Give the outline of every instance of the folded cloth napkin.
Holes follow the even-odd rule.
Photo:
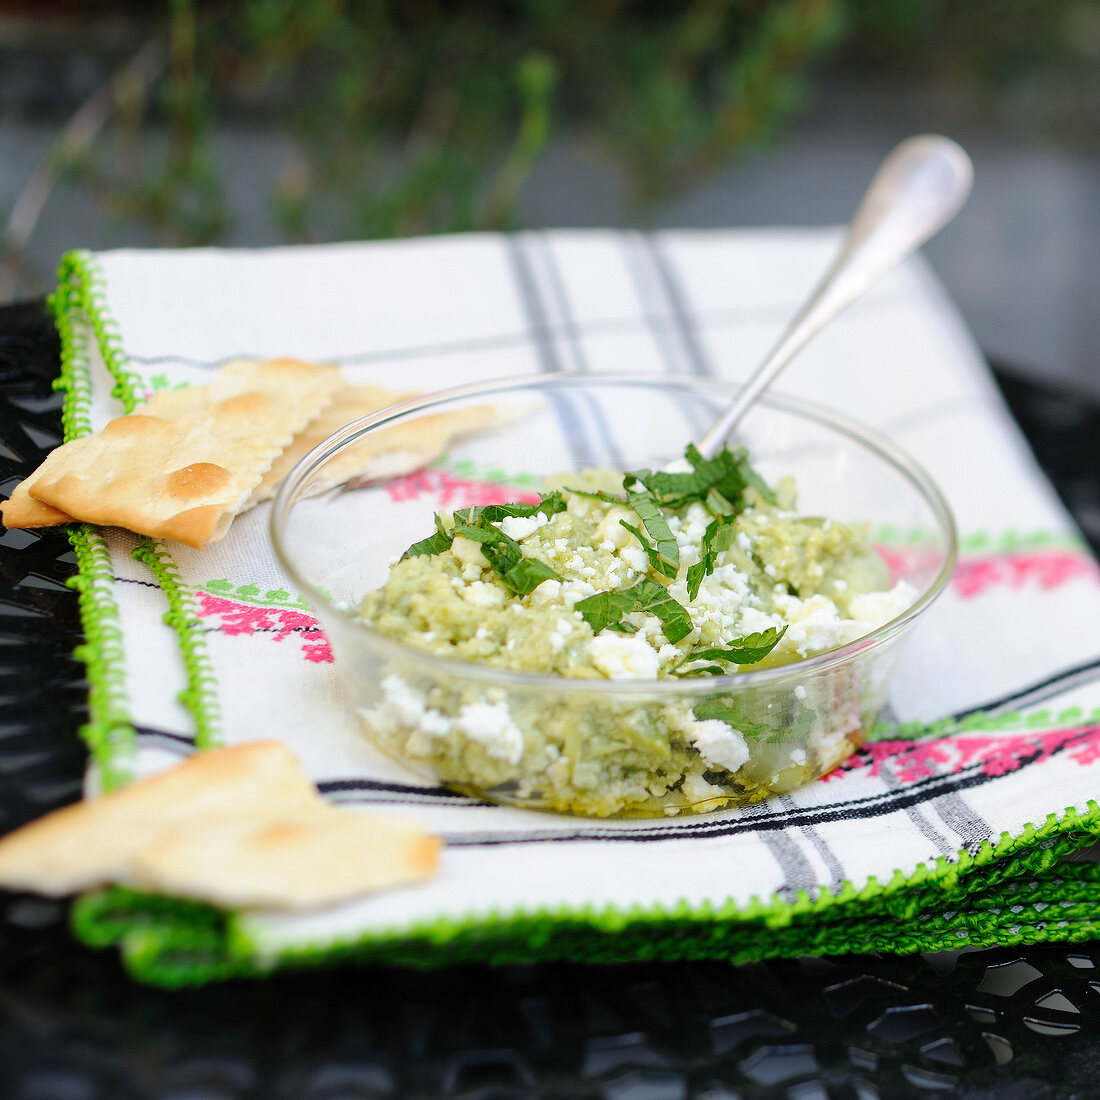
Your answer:
[[[828,779],[748,809],[670,820],[605,821],[560,817],[437,797],[366,744],[343,705],[336,667],[314,619],[280,572],[266,540],[267,504],[236,520],[226,538],[201,552],[115,530],[75,529],[90,681],[92,783],[109,787],[216,744],[277,737],[294,749],[328,798],[414,816],[447,838],[440,873],[428,883],[312,913],[230,912],[114,888],[79,900],[74,925],[90,943],[119,943],[134,974],[170,985],[343,957],[421,965],[482,961],[730,958],[878,949],[904,951],[1085,938],[1100,930],[1100,873],[1066,857],[1100,833],[1094,762],[1100,750],[1100,573],[1008,415],[973,343],[926,266],[916,259],[882,281],[798,357],[778,388],[841,409],[886,433],[923,463],[946,493],[960,523],[962,555],[951,586],[908,640],[885,718],[870,741]],[[831,258],[839,238],[833,229],[714,232],[540,232],[248,251],[120,251],[66,256],[54,305],[63,341],[67,436],[95,429],[162,388],[204,381],[216,365],[241,355],[337,361],[353,381],[424,390],[495,377],[551,371],[685,372],[739,379],[757,362]]]

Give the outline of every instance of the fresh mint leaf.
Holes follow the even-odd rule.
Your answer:
[[[609,623],[606,628],[615,632],[626,634],[633,634],[637,633],[638,627],[630,622],[624,620],[617,622]]]
[[[768,503],[775,504],[776,499],[772,491],[750,464],[744,447],[733,450],[725,448],[710,460],[704,459],[694,444],[688,444],[684,455],[693,471],[673,473],[640,469],[628,472],[624,478],[624,488],[631,491],[641,484],[658,505],[677,511],[694,501],[705,502],[713,514],[732,513],[743,509],[743,495],[746,488],[752,486]]]
[[[690,601],[697,597],[703,578],[714,571],[718,554],[727,549],[732,544],[733,532],[733,517],[728,515],[718,515],[708,524],[701,543],[700,554],[700,561],[689,567],[686,577],[686,584]]]
[[[649,612],[661,621],[664,634],[670,642],[675,643],[691,632],[693,626],[687,610],[669,595],[666,589],[656,581],[644,580],[630,588],[596,594],[578,602],[575,607],[596,634],[607,628],[616,629],[625,615],[635,612]]]
[[[692,632],[693,624],[688,611],[679,602],[672,598],[664,588],[658,584],[656,586],[660,591],[659,595],[655,595],[645,610],[656,616],[661,621],[664,634],[670,643],[675,644]]]
[[[670,579],[676,578],[677,567],[662,558],[656,546],[652,545],[642,530],[628,523],[624,520],[620,520],[620,524],[638,539],[648,558],[651,568],[656,572]]]
[[[422,555],[432,555],[440,553],[450,548],[453,541],[453,533],[446,530],[440,517],[438,513],[434,517],[436,529],[435,534],[410,546],[402,556],[401,560]]]
[[[781,628],[774,627],[733,640],[722,647],[710,648],[695,652],[689,655],[689,660],[716,660],[739,664],[754,664],[763,659],[775,648],[787,629],[786,624]]]
[[[627,589],[605,592],[599,592],[578,602],[575,607],[591,628],[594,634],[598,634],[604,629],[619,624],[625,615],[641,608],[634,589]]]
[[[776,731],[770,726],[753,722],[740,712],[720,700],[711,700],[693,707],[693,712],[696,718],[702,721],[716,719],[739,731],[747,738],[761,738],[773,736]]]
[[[548,565],[538,560],[522,557],[521,559],[509,568],[500,573],[501,578],[506,587],[515,595],[527,595],[546,580],[552,579],[560,581],[562,577]]]
[[[481,526],[498,523],[506,518],[526,518],[541,512],[548,518],[566,509],[566,504],[559,490],[541,497],[540,502],[515,502],[478,506],[454,512],[456,521],[473,526]]]
[[[534,559],[525,558],[518,543],[505,534],[490,521],[486,519],[483,512],[477,517],[485,526],[474,526],[468,523],[456,523],[454,533],[478,542],[486,559],[510,592],[517,595],[527,595],[544,581],[550,579],[562,580],[561,576],[549,566]],[[469,509],[467,515],[476,510]]]
[[[675,578],[679,565],[679,548],[675,537],[656,503],[647,495],[631,492],[627,494],[626,503],[639,517],[647,533],[654,541],[655,556],[650,554],[651,563],[656,571],[669,578]],[[650,548],[646,542],[634,528],[624,522],[624,526],[638,537],[649,554]]]
[[[712,665],[708,666],[699,666],[682,671],[674,670],[671,675],[681,678],[689,678],[707,676],[722,676],[728,674],[728,670],[720,666]]]

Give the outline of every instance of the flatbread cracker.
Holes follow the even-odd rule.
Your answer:
[[[34,528],[54,526],[73,521],[73,517],[34,498],[28,490],[35,477],[35,473],[17,485],[10,498],[0,504],[0,519],[6,528]]]
[[[450,442],[458,436],[488,427],[504,419],[499,411],[488,404],[419,416],[414,423],[399,424],[382,430],[345,451],[319,471],[309,488],[311,496],[350,482],[398,476],[423,467],[439,456]],[[419,396],[415,393],[396,393],[368,385],[344,384],[334,395],[332,402],[303,430],[273,463],[248,501],[248,507],[273,497],[285,476],[316,445],[351,422],[393,404]]]
[[[90,801],[83,801],[56,811],[0,839],[0,885],[57,897],[127,879],[134,855],[159,836],[201,822],[229,808],[240,814],[269,815],[273,806],[288,814],[296,808],[312,811],[319,796],[290,750],[278,742],[258,742],[227,749],[213,749],[192,755],[183,764]]]
[[[145,888],[231,907],[307,908],[429,878],[437,866],[441,842],[410,821],[330,806],[318,793],[292,752],[279,742],[258,742],[200,752],[173,768],[96,799],[63,808],[0,839],[0,886],[58,896],[114,884]]]
[[[35,499],[73,517],[97,524],[121,526],[141,534],[174,539],[199,549],[221,537],[274,460],[299,432],[328,404],[339,384],[338,368],[283,359],[264,362],[238,361],[222,367],[211,384],[157,393],[140,410],[109,422],[99,433],[65,443],[48,456],[27,488]]]
[[[365,893],[410,884],[428,878],[436,868],[441,842],[407,820],[321,804],[313,812],[231,820],[213,820],[209,824],[165,835],[140,851],[132,862],[133,884],[167,894],[198,898],[228,908],[310,908],[328,905]]]

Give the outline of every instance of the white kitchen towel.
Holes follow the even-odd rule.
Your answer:
[[[972,341],[926,265],[918,257],[886,278],[802,352],[776,388],[835,407],[887,434],[928,469],[953,506],[962,537],[959,566],[949,588],[909,639],[886,712],[893,724],[824,781],[748,809],[663,821],[592,821],[489,806],[434,790],[379,755],[360,735],[346,707],[325,635],[280,571],[266,539],[267,504],[236,520],[226,539],[200,552],[111,530],[80,535],[90,668],[95,781],[113,782],[155,770],[204,745],[277,737],[295,749],[326,796],[415,816],[448,839],[439,875],[426,884],[307,915],[254,912],[233,914],[233,949],[265,963],[346,944],[428,935],[441,945],[456,936],[588,916],[608,932],[642,915],[676,914],[687,923],[763,913],[776,922],[906,887],[952,886],[962,871],[1026,855],[1029,843],[1072,847],[1100,826],[1095,758],[1100,749],[1100,573],[1030,454]],[[206,381],[212,369],[231,358],[292,356],[339,364],[354,381],[419,391],[541,371],[686,373],[740,380],[757,363],[830,260],[840,238],[831,228],[709,232],[534,232],[258,250],[116,251],[67,257],[56,302],[70,380],[68,434],[94,429],[159,388]],[[418,483],[428,495],[463,479],[444,464]]]

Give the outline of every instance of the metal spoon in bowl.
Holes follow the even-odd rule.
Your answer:
[[[923,135],[904,140],[887,157],[874,176],[850,224],[842,247],[833,265],[734,400],[697,443],[700,453],[708,459],[720,451],[731,431],[762,392],[814,334],[862,294],[876,280],[931,237],[958,212],[970,192],[973,175],[970,159],[960,146],[943,136]]]

